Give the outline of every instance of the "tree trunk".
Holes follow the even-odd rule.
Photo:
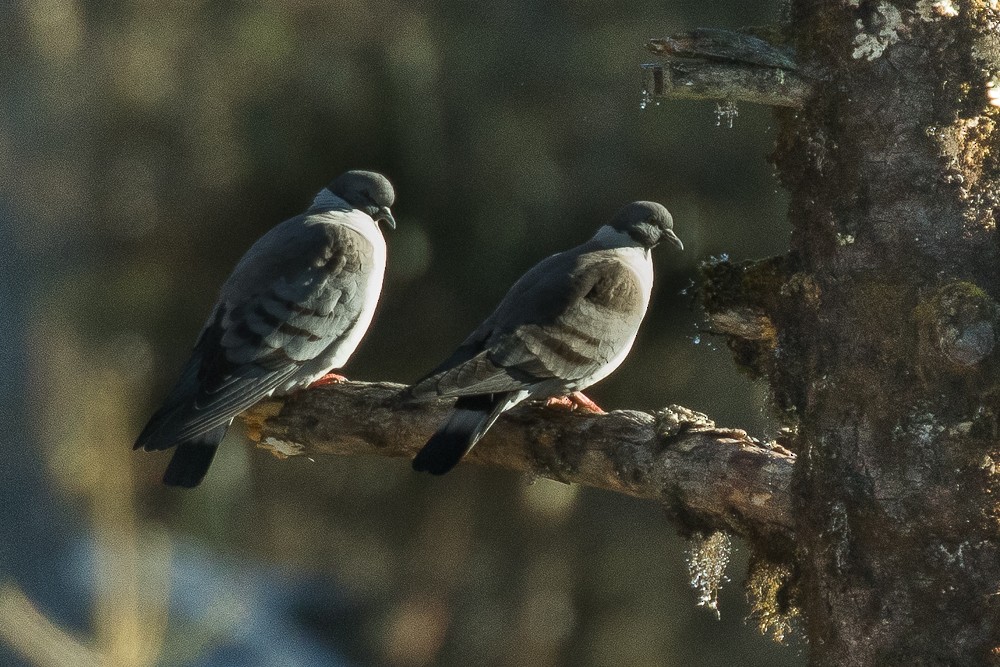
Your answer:
[[[1000,500],[996,334],[999,286],[995,221],[1000,201],[1000,107],[1000,14],[996,0],[890,2],[796,0],[790,23],[800,69],[815,81],[802,110],[778,110],[781,126],[774,161],[791,196],[792,246],[788,256],[753,265],[709,270],[716,292],[706,294],[709,313],[748,310],[770,321],[772,335],[731,339],[741,361],[769,378],[778,406],[798,430],[794,490],[798,578],[794,599],[804,612],[813,665],[996,664],[1000,661]]]

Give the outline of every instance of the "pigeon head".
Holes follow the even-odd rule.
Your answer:
[[[389,207],[393,204],[395,196],[393,187],[386,177],[376,172],[360,170],[352,170],[344,173],[332,181],[327,187],[330,192],[344,200],[353,207],[366,213],[377,222],[384,222],[395,230],[396,224]]]
[[[610,226],[619,231],[626,233],[635,241],[645,248],[652,248],[662,241],[667,240],[678,248],[683,250],[683,244],[673,231],[673,220],[671,215],[665,207],[658,203],[646,201],[635,201],[621,208],[610,222]]]

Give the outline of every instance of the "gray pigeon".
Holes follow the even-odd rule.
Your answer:
[[[381,290],[386,262],[386,245],[377,223],[382,222],[396,228],[390,209],[395,197],[391,183],[379,173],[355,170],[344,173],[319,192],[305,213],[283,222],[261,237],[242,258],[224,285],[177,384],[138,437],[134,447],[150,451],[177,447],[163,478],[164,484],[192,488],[201,482],[228,427],[235,416],[266,397],[307,386],[346,363],[370,325]]]
[[[573,403],[600,410],[579,392],[609,375],[622,363],[632,346],[649,301],[653,275],[650,249],[665,239],[680,249],[684,246],[672,229],[672,216],[658,203],[639,201],[626,205],[586,243],[543,260],[515,283],[492,315],[461,344],[454,354],[409,390],[413,398],[458,397],[453,413],[413,459],[413,469],[439,475],[450,471],[487,431],[501,414],[527,398],[546,398],[574,393]]]

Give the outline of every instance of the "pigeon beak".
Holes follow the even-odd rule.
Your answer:
[[[396,222],[391,213],[389,207],[384,206],[377,209],[372,215],[372,216],[376,223],[383,222],[387,224],[392,230],[396,229]]]
[[[682,242],[671,229],[669,229],[664,231],[664,237],[674,245],[680,250],[685,249]]]

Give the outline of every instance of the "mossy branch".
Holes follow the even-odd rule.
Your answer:
[[[642,65],[645,72],[644,91],[650,98],[695,99],[757,103],[771,106],[790,107],[802,107],[809,94],[810,86],[799,76],[782,70],[731,64],[693,61],[668,60],[662,63],[651,63]]]
[[[719,428],[704,415],[673,405],[654,414],[628,410],[599,415],[554,410],[534,405],[522,405],[506,414],[466,458],[466,462],[514,470],[567,483],[576,483],[664,503],[682,532],[724,530],[750,539],[756,548],[778,557],[789,555],[793,539],[790,485],[794,455],[778,445],[760,443],[738,429]],[[402,384],[350,382],[298,392],[287,398],[265,402],[244,414],[251,440],[280,457],[299,455],[369,455],[412,457],[446,417],[451,402],[410,403],[401,396]],[[427,483],[441,483],[428,477]]]
[[[706,99],[736,102],[742,101],[782,107],[802,107],[811,92],[811,82],[799,70],[790,50],[754,35],[741,32],[710,29],[698,29],[690,32],[651,40],[647,43],[648,50],[663,58],[662,62],[643,65],[645,73],[645,94],[651,99],[668,98]]]

